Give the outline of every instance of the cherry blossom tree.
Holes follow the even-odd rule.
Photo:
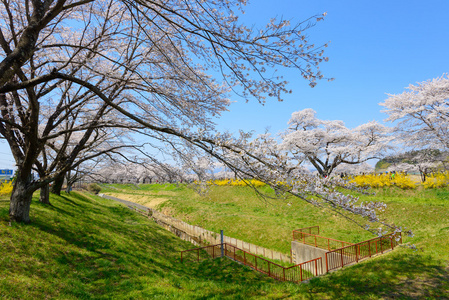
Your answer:
[[[434,149],[449,149],[449,79],[447,73],[440,77],[413,85],[409,85],[403,93],[395,95],[389,93],[389,98],[379,105],[385,107],[384,112],[388,114],[388,118],[386,120],[395,123],[395,134],[399,142],[406,146],[416,149],[421,149],[425,148]]]
[[[29,214],[32,192],[81,164],[80,157],[99,130],[127,125],[146,137],[161,143],[185,161],[194,161],[206,153],[209,160],[217,160],[242,178],[256,178],[314,205],[328,208],[350,219],[355,215],[362,219],[353,220],[365,228],[363,222],[379,222],[398,232],[402,229],[378,219],[377,211],[385,208],[382,203],[359,203],[357,198],[335,191],[333,179],[322,179],[298,171],[299,156],[294,162],[273,137],[266,135],[254,138],[243,131],[239,136],[215,132],[213,119],[227,109],[229,92],[233,91],[244,97],[262,102],[268,97],[282,99],[282,94],[290,92],[284,79],[279,74],[278,68],[294,68],[313,87],[323,76],[318,68],[320,63],[327,60],[321,47],[316,47],[308,41],[306,31],[314,22],[322,19],[322,14],[295,25],[286,20],[272,20],[262,29],[249,28],[240,23],[238,16],[243,10],[247,0],[216,1],[212,0],[20,0],[0,2],[0,136],[8,142],[18,167],[16,180],[10,203],[10,217],[12,221],[30,222]],[[58,165],[41,178],[34,180],[30,177],[32,170],[42,161],[45,151],[54,151],[51,164]],[[65,142],[51,146],[59,137],[63,142],[68,132],[78,132],[81,137],[69,152],[63,151]],[[73,119],[75,127],[71,128],[58,126]],[[368,125],[365,129],[368,135],[376,126]],[[197,169],[211,164],[199,164]],[[112,110],[117,118],[110,118]]]
[[[342,121],[335,121],[319,120],[316,116],[316,112],[310,108],[293,113],[289,122],[290,126],[283,135],[282,147],[291,153],[292,157],[299,162],[306,161],[312,164],[322,177],[328,177],[339,165],[344,164],[356,165],[371,159],[376,158],[383,152],[391,146],[387,145],[389,140],[387,128],[374,121],[359,126],[353,129],[348,129]]]
[[[374,167],[365,162],[358,164],[341,164],[334,169],[334,173],[356,175],[365,173],[366,174],[373,173],[374,171]]]
[[[263,103],[266,97],[282,98],[282,94],[289,92],[286,81],[275,75],[278,67],[294,67],[313,87],[322,76],[318,68],[319,63],[326,60],[322,50],[309,42],[305,32],[312,22],[322,20],[321,14],[294,26],[285,20],[273,20],[261,31],[239,24],[238,14],[247,2],[243,0],[218,1],[206,0],[171,1],[135,0],[102,1],[98,0],[22,0],[18,1],[2,1],[0,12],[0,134],[9,144],[18,168],[16,180],[10,203],[10,216],[12,221],[28,222],[32,192],[74,167],[84,145],[100,127],[121,126],[105,117],[108,110],[115,110],[126,122],[145,127],[144,133],[151,132],[193,141],[191,130],[207,131],[213,129],[212,118],[224,111],[229,103],[226,93],[235,88],[244,97],[253,97]],[[30,176],[32,169],[42,158],[44,149],[54,139],[68,133],[57,125],[72,117],[80,120],[70,132],[83,131],[82,142],[59,166],[39,180],[32,180]],[[210,69],[222,76],[219,82],[205,72]],[[52,110],[43,117],[43,107]],[[73,113],[79,108],[84,108],[79,116]],[[64,158],[64,153],[60,152],[55,157]],[[65,96],[64,90],[71,90]]]
[[[429,174],[436,171],[441,170],[447,169],[446,167],[448,160],[448,154],[449,153],[434,149],[424,149],[417,151],[410,151],[400,154],[393,156],[394,160],[390,157],[385,159],[395,161],[388,167],[387,171],[419,172],[422,182],[425,182]]]

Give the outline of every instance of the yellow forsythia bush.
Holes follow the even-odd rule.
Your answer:
[[[0,183],[0,196],[4,196],[9,195],[12,193],[13,187],[13,183],[12,181],[8,181],[8,182],[5,181]]]
[[[397,173],[392,181],[396,186],[402,189],[414,189],[417,187],[416,183],[407,176],[405,174],[399,173],[398,174]]]
[[[404,174],[400,173],[396,173],[393,177],[391,174],[378,174],[358,175],[351,178],[349,182],[354,183],[358,186],[363,187],[369,187],[373,188],[386,187],[393,186],[394,185],[402,189],[412,189],[416,188],[416,184],[408,177]]]
[[[224,186],[244,186],[251,185],[255,187],[261,187],[267,185],[263,182],[258,180],[252,179],[248,180],[232,179],[225,179],[221,180],[212,180],[207,183],[211,185]]]
[[[368,174],[366,175],[361,175],[353,176],[350,180],[351,183],[355,183],[357,186],[364,187],[370,187],[375,188],[387,186],[391,186],[392,184],[390,176],[385,174]]]
[[[445,187],[449,186],[449,171],[444,171],[446,172],[436,173],[438,174],[433,174],[427,177],[426,181],[421,184],[426,188],[438,188]]]

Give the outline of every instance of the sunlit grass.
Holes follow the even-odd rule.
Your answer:
[[[401,248],[391,253],[312,281],[309,286],[320,295],[324,293],[326,297],[373,298],[386,297],[390,294],[396,297],[442,297],[449,297],[448,286],[449,221],[449,189],[427,189],[403,190],[396,187],[385,187],[373,190],[377,193],[369,196],[356,193],[362,201],[384,201],[387,205],[387,210],[381,216],[398,225],[412,229],[415,235],[413,238],[404,238],[404,242],[416,245],[416,251],[406,248]],[[177,194],[167,197],[168,201],[161,204],[160,209],[192,224],[198,225],[217,232],[222,228],[227,235],[289,254],[292,229],[315,225],[321,225],[321,235],[350,242],[359,242],[373,237],[370,233],[327,211],[309,205],[298,199],[261,199],[249,187],[212,187],[206,196],[202,196],[189,189],[178,186]],[[160,185],[151,193],[158,193],[173,187]],[[273,192],[266,188],[268,194]]]
[[[402,248],[392,252],[310,281],[305,284],[282,283],[228,260],[206,260],[200,263],[180,263],[178,251],[193,248],[193,245],[180,240],[151,221],[114,202],[91,195],[73,194],[50,198],[53,206],[42,205],[34,198],[32,205],[30,225],[8,224],[8,200],[0,200],[0,299],[245,299],[365,299],[394,298],[437,299],[449,297],[449,276],[447,268],[449,231],[448,219],[448,190],[404,191],[378,190],[378,197],[389,204],[386,215],[399,224],[410,226],[415,231],[416,237],[409,240],[417,245],[418,251]],[[291,238],[291,229],[317,224],[322,226],[323,235],[346,240],[364,240],[368,234],[321,210],[287,199],[264,201],[256,197],[251,189],[242,187],[215,187],[206,198],[183,186],[169,185],[148,186],[138,188],[114,186],[115,189],[164,195],[169,199],[163,208],[193,223],[218,230],[222,227],[239,238],[277,250],[288,249]]]

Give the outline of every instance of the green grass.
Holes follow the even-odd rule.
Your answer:
[[[387,210],[381,216],[399,225],[412,229],[415,235],[413,238],[404,238],[405,242],[416,245],[418,250],[414,251],[407,248],[401,248],[389,254],[359,264],[312,281],[309,286],[319,297],[377,298],[388,297],[432,298],[449,297],[449,274],[448,270],[449,248],[449,189],[404,191],[394,187],[376,190],[376,196],[359,195],[362,201],[384,201],[387,205]],[[223,228],[225,234],[249,242],[286,253],[290,251],[291,233],[292,229],[316,225],[321,225],[321,235],[350,242],[359,242],[373,237],[370,233],[333,214],[305,203],[298,199],[274,199],[266,201],[258,197],[251,189],[243,187],[212,187],[207,196],[202,196],[183,186],[167,185],[160,185],[150,188],[144,187],[136,193],[153,196],[164,195],[168,200],[159,206],[161,210],[183,220],[216,232]],[[164,191],[175,188],[177,192],[167,195]]]
[[[208,260],[199,264],[193,263],[181,264],[179,251],[192,248],[192,244],[180,240],[151,221],[112,201],[90,195],[86,196],[74,193],[60,197],[51,196],[52,206],[46,206],[33,199],[31,214],[32,223],[28,225],[18,224],[8,225],[8,201],[4,199],[0,201],[0,299],[197,299],[221,298],[240,299],[267,297],[276,298],[295,294],[305,288],[292,284],[280,283],[228,260]]]
[[[191,244],[180,240],[151,221],[112,201],[93,196],[74,193],[60,197],[52,195],[53,206],[46,206],[33,199],[31,211],[32,223],[28,225],[16,224],[8,225],[8,200],[0,200],[0,299],[7,299],[337,299],[367,299],[392,298],[439,299],[449,297],[449,278],[447,264],[448,219],[437,219],[432,216],[442,217],[449,211],[445,199],[447,191],[442,190],[437,192],[424,192],[409,201],[399,194],[393,195],[380,191],[379,197],[391,200],[391,206],[407,207],[406,211],[389,212],[394,219],[405,220],[405,214],[415,217],[411,223],[418,221],[423,230],[415,230],[416,236],[413,240],[421,250],[398,249],[392,252],[310,281],[306,284],[281,283],[228,260],[207,260],[200,263],[179,263],[179,250],[194,248]],[[226,233],[236,227],[246,232],[251,242],[262,245],[275,245],[274,240],[285,242],[282,237],[271,235],[276,232],[289,231],[293,228],[318,224],[324,226],[326,236],[364,238],[365,234],[354,228],[336,228],[345,223],[314,208],[295,202],[288,206],[285,200],[272,200],[266,203],[257,198],[249,189],[241,188],[211,190],[208,197],[200,197],[184,186],[167,185],[127,188],[131,192],[145,192],[166,196],[169,202],[165,202],[163,209],[202,225],[219,229],[224,222]],[[263,225],[264,230],[251,234],[250,229]],[[432,208],[432,213],[426,214],[422,207]],[[443,237],[447,242],[433,244]],[[410,213],[410,203],[416,205]],[[125,191],[119,185],[113,188]],[[239,222],[233,224],[227,217]],[[427,227],[433,229],[425,234]],[[290,234],[286,238],[290,242]]]

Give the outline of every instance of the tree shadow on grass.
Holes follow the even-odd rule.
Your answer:
[[[38,205],[42,211],[30,226],[64,241],[71,250],[57,251],[51,250],[55,262],[62,266],[69,266],[74,272],[68,275],[73,282],[84,282],[79,288],[65,291],[75,296],[83,295],[86,289],[93,293],[112,295],[119,292],[142,293],[135,297],[144,297],[148,291],[154,289],[164,293],[176,295],[178,290],[187,289],[193,298],[210,297],[220,295],[225,298],[231,295],[256,295],[261,296],[266,293],[258,288],[267,284],[272,285],[275,280],[227,260],[208,260],[202,263],[180,264],[180,249],[193,248],[191,244],[180,240],[174,235],[139,215],[122,206],[98,206],[98,212],[92,208],[97,204],[85,200],[77,202],[83,196],[77,196],[74,202],[76,206],[75,213],[72,207],[68,207],[63,197],[54,202],[57,209]],[[166,281],[164,288],[150,287],[140,278],[150,278],[156,282]],[[64,224],[56,226],[48,220],[45,214],[53,215],[58,214]],[[198,292],[198,287],[209,286]]]
[[[324,277],[315,279],[311,281],[308,287],[311,292],[318,295],[324,294],[332,298],[366,298],[375,297],[387,299],[426,299],[428,298],[449,299],[449,271],[445,266],[445,262],[438,262],[430,256],[417,253],[407,249],[401,249],[396,252],[354,265],[345,269],[336,271]]]

